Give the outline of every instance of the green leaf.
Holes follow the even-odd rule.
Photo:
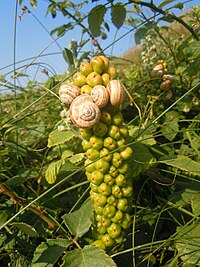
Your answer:
[[[181,10],[184,8],[184,4],[180,2],[176,4],[172,7],[175,8],[177,8]]]
[[[160,9],[161,9],[168,4],[169,4],[175,1],[176,0],[166,0],[162,1],[162,3],[157,7]]]
[[[23,172],[22,173],[18,172],[18,175],[15,176],[5,182],[6,185],[11,186],[22,186],[23,183],[29,179],[37,176],[39,174],[34,170],[29,169]]]
[[[177,230],[177,237],[175,240],[175,245],[177,250],[180,257],[183,261],[184,262],[192,264],[196,264],[196,266],[199,266],[200,262],[199,250],[200,244],[200,223],[196,221],[196,224],[186,225],[185,224],[182,228],[178,227]]]
[[[69,159],[71,163],[76,164],[81,162],[84,158],[85,154],[83,153],[80,153],[76,154],[70,157],[72,158]]]
[[[151,22],[149,22],[142,26],[138,28],[135,32],[134,36],[136,45],[139,44],[140,44],[141,40],[145,38],[145,37],[148,33],[148,31],[154,27],[155,27],[155,23],[150,21]]]
[[[111,18],[112,22],[117,29],[121,28],[121,27],[123,24],[125,20],[126,16],[126,10],[124,6],[120,3],[116,3],[118,4],[112,5],[111,10]]]
[[[96,37],[100,35],[101,31],[101,25],[104,19],[104,15],[105,15],[107,9],[106,8],[104,5],[96,5],[89,13],[88,20],[89,28],[93,36]]]
[[[65,162],[62,166],[60,172],[60,174],[66,174],[66,172],[73,172],[79,169],[81,167],[79,167],[75,164],[73,164],[69,162]]]
[[[171,23],[175,20],[174,19],[172,16],[166,15],[167,16],[162,16],[162,17],[157,20],[159,21],[163,21],[161,20]]]
[[[61,267],[109,267],[117,267],[117,266],[110,256],[107,255],[104,251],[97,247],[93,246],[85,246],[82,250],[78,250],[78,249],[71,251],[67,252],[63,258],[64,261]]]
[[[51,77],[49,78],[48,78],[44,85],[44,87],[50,90],[55,87],[56,83],[56,81],[55,77]]]
[[[61,156],[63,160],[64,158],[64,160],[70,157],[74,154],[74,152],[70,150],[65,150],[64,152],[63,150],[62,156]]]
[[[170,111],[165,114],[165,119],[163,125],[161,126],[161,130],[164,137],[169,140],[172,141],[176,136],[179,130],[179,126],[178,122],[179,118],[179,113],[174,111]]]
[[[181,170],[185,171],[194,175],[200,175],[200,163],[193,160],[187,157],[182,155],[178,155],[178,156],[171,157],[165,156],[167,157],[160,158],[159,162],[163,163],[170,166],[175,167]]]
[[[34,253],[32,264],[32,267],[52,267],[55,265],[59,258],[65,250],[66,248],[70,243],[70,241],[66,239],[57,238],[55,239],[50,239],[46,241],[48,242],[42,242],[36,249]]]
[[[62,158],[61,160],[59,160],[55,162],[50,163],[50,164],[47,169],[45,174],[45,178],[49,184],[53,184],[56,180],[59,172],[60,172],[61,166],[63,165],[64,161]]]
[[[130,166],[132,161],[132,163],[134,167],[134,169],[132,169],[132,173],[133,177],[135,177],[139,175],[140,173],[145,171],[151,166],[151,162],[154,161],[155,161],[155,159],[150,152],[147,147],[140,142],[138,142],[131,145],[131,147],[133,150],[133,155],[130,161]]]
[[[7,220],[9,216],[9,215],[8,211],[4,210],[1,210],[0,213],[0,226],[4,224],[4,222],[5,224]]]
[[[74,70],[74,61],[73,54],[69,49],[65,48],[64,48],[63,52],[63,56],[65,60],[68,64],[70,72],[72,73]]]
[[[75,138],[75,134],[71,131],[70,130],[66,131],[58,131],[57,129],[53,131],[49,134],[48,142],[48,146],[50,149],[50,147],[58,145],[63,144],[68,141],[70,141],[74,136]]]
[[[195,216],[199,216],[200,214],[200,204],[199,206],[200,200],[200,196],[199,192],[197,193],[192,195],[191,201],[192,211]]]
[[[70,23],[66,24],[65,24],[61,26],[57,27],[52,30],[50,34],[53,35],[56,33],[57,33],[57,36],[60,37],[64,35],[68,29],[72,30],[73,28],[72,24]],[[55,10],[54,8],[52,11],[53,13],[52,14],[53,18],[54,17],[56,16],[56,12]],[[54,13],[53,11],[55,11]]]
[[[19,223],[15,222],[11,224],[12,226],[16,227],[22,231],[28,236],[33,237],[37,237],[38,235],[35,229],[31,226],[25,223],[21,222]]]
[[[92,223],[93,209],[93,204],[91,200],[87,200],[80,208],[80,209],[72,213],[66,214],[63,217],[65,223],[72,235],[79,237],[83,236],[89,229]],[[91,266],[93,265],[89,265],[87,266]]]

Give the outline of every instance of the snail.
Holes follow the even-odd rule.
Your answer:
[[[66,105],[70,105],[75,98],[79,95],[80,95],[80,88],[74,84],[72,83],[68,84],[65,84],[61,85],[60,90],[59,88],[59,93],[60,101]]]
[[[151,76],[155,78],[160,77],[162,77],[164,73],[164,68],[163,64],[159,64],[155,66],[151,72]]]
[[[164,76],[163,74],[163,78],[162,76],[163,80],[169,80],[173,81],[174,80],[174,76],[169,74],[165,74]]]
[[[160,90],[162,90],[162,91],[166,90],[170,88],[173,82],[172,80],[164,80],[160,85]]]
[[[106,106],[109,100],[109,94],[106,88],[102,85],[96,85],[92,90],[90,95],[91,95],[92,98],[94,103],[100,108],[102,108]]]
[[[108,83],[107,87],[108,93],[109,91],[110,100],[110,104],[114,107],[119,107],[123,100],[124,96],[124,91],[122,83],[118,80],[112,80]]]
[[[100,121],[101,113],[100,109],[99,108],[93,101],[91,96],[86,94],[82,94],[84,95],[80,95],[74,99],[70,106],[69,113],[72,121],[77,127],[82,128],[91,128],[95,125]]]

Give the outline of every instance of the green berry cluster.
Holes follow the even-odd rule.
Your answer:
[[[102,55],[98,56],[96,56],[91,59],[89,63],[89,61],[82,62],[80,65],[80,71],[75,73],[73,77],[73,81],[75,85],[79,87],[81,91],[81,94],[90,94],[93,87],[97,86],[95,85],[100,85],[107,86],[110,80],[114,79],[116,76],[116,71],[115,67],[110,66],[110,63],[108,58]]]
[[[62,85],[59,91],[60,101],[69,107],[69,113],[71,120],[79,129],[82,139],[82,146],[86,154],[85,167],[85,172],[90,184],[90,196],[94,204],[94,221],[92,229],[94,238],[93,244],[98,246],[103,249],[109,249],[115,245],[122,243],[125,238],[125,230],[130,226],[131,220],[130,212],[132,199],[133,189],[130,173],[129,160],[133,152],[131,148],[127,145],[128,129],[124,123],[124,119],[120,110],[120,106],[123,100],[124,94],[124,90],[123,86],[119,80],[115,80],[116,73],[116,69],[110,66],[109,60],[105,56],[102,55],[93,57],[89,62],[82,62],[80,65],[80,71],[74,74],[72,83],[68,85]]]
[[[90,196],[94,203],[94,221],[93,232],[95,241],[92,243],[104,249],[108,249],[114,245],[123,242],[126,229],[130,226],[131,220],[130,212],[133,190],[132,182],[130,176],[130,168],[128,162],[133,152],[130,146],[126,146],[128,131],[127,127],[124,123],[123,115],[119,110],[109,111],[104,108],[101,113],[101,121],[91,129],[79,129],[83,139],[82,144],[83,148],[86,152],[87,159],[86,159],[85,164],[86,176],[90,183]]]

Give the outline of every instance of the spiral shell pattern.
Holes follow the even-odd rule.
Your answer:
[[[151,76],[155,78],[162,77],[164,73],[164,68],[163,64],[160,64],[156,65],[153,69],[151,73]]]
[[[59,93],[60,101],[66,105],[70,105],[75,98],[79,95],[80,95],[80,88],[72,83],[71,84],[67,84],[61,85],[60,90],[59,88]]]
[[[93,88],[91,92],[91,96],[93,100],[94,103],[100,108],[102,108],[106,106],[109,100],[109,94],[106,88],[102,85],[98,85],[94,87]]]
[[[72,121],[77,127],[82,128],[91,128],[95,125],[100,121],[101,113],[99,108],[93,101],[90,95],[88,95],[84,94],[86,95],[81,95],[75,98],[70,106],[69,113],[70,113],[70,117]]]
[[[107,89],[109,93],[110,100],[110,104],[114,107],[118,107],[122,104],[124,97],[124,91],[122,83],[118,80],[112,80],[108,83],[107,88]]]

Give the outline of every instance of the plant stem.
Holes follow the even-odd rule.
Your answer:
[[[0,194],[5,194],[14,200],[14,204],[18,204],[24,207],[28,206],[18,198],[15,193],[14,193],[9,189],[4,184],[0,183]],[[48,218],[44,215],[44,212],[39,209],[32,206],[30,206],[26,208],[30,210],[37,215],[48,224],[48,228],[54,228],[55,226],[54,222]]]
[[[192,35],[198,42],[199,40],[199,39],[198,35],[194,32],[193,28],[188,25],[185,21],[173,14],[169,14],[169,13],[165,11],[160,8],[156,7],[157,6],[153,4],[151,0],[151,2],[135,1],[130,1],[130,3],[133,3],[138,5],[139,4],[143,6],[145,6],[165,16],[178,22],[184,26]]]

